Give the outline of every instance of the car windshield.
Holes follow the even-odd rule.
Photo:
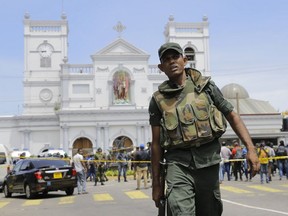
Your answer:
[[[36,160],[32,162],[35,168],[44,168],[55,167],[59,167],[68,166],[67,162],[63,160]]]

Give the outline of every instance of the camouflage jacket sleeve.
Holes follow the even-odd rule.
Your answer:
[[[150,125],[155,126],[160,126],[160,121],[162,117],[161,111],[159,109],[154,97],[152,97],[150,101],[149,108],[149,119]]]
[[[225,116],[232,111],[233,111],[234,107],[233,106],[229,101],[225,99],[222,93],[218,87],[215,84],[211,79],[206,86],[204,90],[209,94],[215,105],[218,109],[218,110],[222,112]]]

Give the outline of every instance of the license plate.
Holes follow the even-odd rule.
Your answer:
[[[57,179],[62,178],[62,173],[61,172],[57,172],[53,174],[54,179]]]

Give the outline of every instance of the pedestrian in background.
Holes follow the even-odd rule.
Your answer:
[[[147,142],[147,148],[146,150],[149,155],[149,157],[150,163],[148,163],[148,167],[147,178],[149,184],[150,180],[148,179],[152,179],[152,173],[151,158],[151,142]]]
[[[268,151],[269,157],[270,157],[268,163],[268,175],[269,181],[272,181],[273,172],[274,168],[274,163],[273,159],[274,160],[273,158],[277,155],[275,155],[275,152],[273,148],[273,144],[272,142],[268,142],[266,146],[266,147]]]
[[[128,159],[129,159],[127,154],[126,153],[122,147],[116,157],[116,160],[118,160],[118,182],[119,182],[122,180],[120,179],[121,175],[123,175],[124,181],[125,182],[127,182],[127,178],[126,174],[128,166]]]
[[[265,175],[265,179],[266,183],[269,183],[268,168],[269,158],[269,154],[268,150],[265,146],[265,144],[266,143],[262,142],[258,150],[258,155],[260,163],[260,180],[262,185],[264,182],[264,177]]]
[[[222,159],[223,157],[223,163],[221,171],[222,173],[222,179],[223,177],[222,181],[224,180],[225,174],[226,172],[227,174],[227,178],[229,182],[230,180],[231,163],[229,160],[231,159],[231,154],[232,156],[231,150],[226,146],[226,142],[223,141],[222,143],[221,150],[221,154],[220,152]]]
[[[243,164],[244,173],[246,178],[246,182],[248,181],[252,181],[252,173],[251,171],[253,170],[251,170],[247,161],[247,149],[245,146],[242,150],[243,158],[245,159],[242,164]]]
[[[131,168],[133,171],[133,176],[134,180],[136,180],[137,172],[136,167],[137,169],[137,163],[135,162],[136,158],[136,155],[140,148],[138,147],[140,146],[136,146],[135,151],[132,152],[131,157],[132,162],[133,160],[131,167]]]
[[[76,155],[74,155],[73,160],[73,165],[76,171],[77,175],[77,184],[78,194],[85,194],[89,193],[86,191],[86,176],[87,168],[85,163],[83,159],[83,149],[81,148],[79,148]]]
[[[237,140],[234,140],[233,143],[234,148],[232,150],[232,156],[235,161],[233,163],[233,171],[235,179],[236,182],[238,179],[238,174],[239,172],[239,177],[241,181],[243,180],[242,177],[242,168],[243,156],[242,149]]]
[[[147,151],[143,150],[145,149],[145,145],[144,144],[140,144],[140,149],[136,154],[135,160],[137,165],[136,164],[137,180],[137,186],[136,190],[140,190],[140,183],[143,176],[144,182],[144,188],[147,189],[147,179],[148,165],[148,161],[150,161],[150,157]]]
[[[90,181],[93,181],[94,183],[96,176],[96,168],[94,158],[95,160],[94,155],[93,153],[89,155],[86,160],[87,160],[88,170],[86,178],[87,180],[89,177]]]
[[[276,156],[280,158],[277,159],[277,163],[279,172],[279,180],[282,180],[283,174],[287,173],[286,174],[286,178],[288,179],[288,174],[287,172],[288,168],[288,164],[287,162],[288,160],[284,157],[287,156],[287,152],[284,143],[285,142],[281,140],[278,147],[276,151]]]
[[[102,152],[102,148],[99,147],[96,152],[95,155],[96,165],[97,163],[96,170],[97,168],[95,182],[94,186],[97,186],[97,183],[100,182],[102,186],[103,184],[104,186],[104,178],[105,166],[104,159],[105,161],[104,154]]]

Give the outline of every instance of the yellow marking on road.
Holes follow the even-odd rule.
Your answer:
[[[220,188],[227,191],[235,193],[239,193],[239,194],[243,193],[248,194],[248,193],[252,193],[253,192],[249,191],[235,187],[229,186],[225,186],[221,185]]]
[[[285,191],[277,189],[274,189],[266,186],[258,185],[252,185],[247,187],[252,188],[254,189],[263,191],[268,192],[285,192]]]
[[[70,204],[74,203],[75,197],[76,196],[70,196],[68,197],[64,197],[60,199],[59,204],[61,205],[66,204]]]
[[[41,204],[43,200],[37,199],[35,200],[28,200],[23,203],[22,206],[31,206],[40,205]]]
[[[9,204],[9,202],[0,202],[0,208],[2,208]]]
[[[132,199],[145,199],[150,197],[148,196],[144,193],[140,191],[131,191],[129,192],[125,192],[127,196],[128,196]]]
[[[110,194],[106,193],[102,194],[94,194],[93,197],[95,201],[109,201],[114,200],[112,196]]]

